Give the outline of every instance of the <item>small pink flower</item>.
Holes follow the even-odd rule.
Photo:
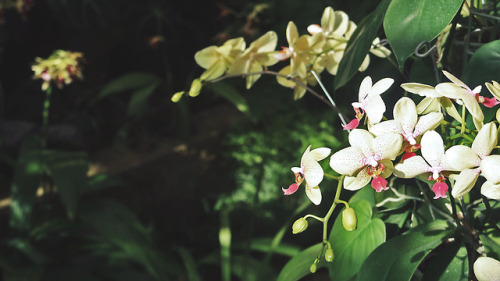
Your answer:
[[[437,181],[433,186],[432,189],[435,194],[435,195],[434,199],[443,198],[447,198],[446,193],[448,189],[448,187],[446,183],[441,181]]]

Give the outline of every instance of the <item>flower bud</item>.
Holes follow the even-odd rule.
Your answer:
[[[475,262],[473,266],[474,273],[478,281],[495,281],[500,280],[500,262],[492,258],[488,257],[479,257]]]
[[[311,273],[315,273],[317,269],[316,260],[310,267],[310,271]]]
[[[301,218],[297,220],[293,223],[292,230],[293,234],[297,234],[302,232],[306,230],[308,226],[308,223],[306,219],[305,218]]]
[[[192,97],[195,97],[199,95],[202,87],[202,84],[200,79],[194,79],[192,83],[188,95]]]
[[[334,258],[334,253],[332,249],[330,248],[328,248],[325,252],[325,260],[328,262],[332,262]]]
[[[356,213],[354,209],[350,207],[347,207],[342,213],[342,221],[344,228],[348,231],[352,231],[357,229],[357,217]]]

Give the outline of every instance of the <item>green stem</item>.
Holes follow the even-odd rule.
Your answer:
[[[52,95],[52,89],[50,85],[46,90],[45,93],[45,97],[43,105],[42,120],[42,147],[45,148],[47,144],[48,127],[49,119],[50,99],[51,93]]]
[[[325,176],[336,180],[340,180],[340,177],[335,176],[327,173],[324,173]]]
[[[343,175],[342,175],[338,182],[338,184],[336,194],[333,202],[328,212],[323,219],[323,244],[327,244],[328,243],[327,234],[327,230],[328,222],[336,206],[341,200],[339,199],[341,193],[343,182],[345,176]]]

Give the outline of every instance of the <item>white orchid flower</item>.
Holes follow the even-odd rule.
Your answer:
[[[382,79],[373,85],[372,80],[368,75],[362,82],[359,89],[359,98],[358,102],[351,103],[356,113],[356,119],[354,119],[343,128],[346,130],[357,128],[358,125],[365,112],[367,116],[369,125],[373,125],[378,123],[382,120],[384,112],[386,111],[386,106],[380,95],[387,90],[393,84],[394,80],[390,78],[386,78]]]
[[[463,89],[479,103],[481,103],[485,106],[488,107],[492,107],[500,103],[500,102],[497,100],[495,94],[493,98],[487,98],[483,96],[480,96],[479,93],[481,92],[482,86],[477,86],[473,89],[471,90],[466,84],[450,73],[444,70],[443,69],[443,74],[451,81],[456,85],[462,88]],[[490,89],[489,86],[488,89]]]
[[[480,165],[481,173],[485,177],[487,181],[483,185],[481,188],[481,193],[485,196],[492,199],[500,200],[500,173],[498,172],[500,168],[500,155],[489,155],[482,160]]]
[[[370,132],[378,136],[389,132],[393,132],[402,135],[404,141],[403,148],[405,152],[402,159],[404,160],[416,155],[415,151],[421,147],[416,140],[419,136],[428,131],[436,128],[444,118],[442,113],[438,112],[432,112],[424,116],[418,117],[416,105],[410,98],[402,97],[396,104],[393,112],[394,120],[385,121],[375,125],[370,128]]]
[[[483,161],[490,157],[495,162],[496,157],[488,156],[497,144],[498,138],[496,125],[493,123],[489,123],[484,126],[481,129],[474,140],[472,146],[456,145],[447,150],[446,155],[449,164],[457,171],[461,171],[459,175],[454,177],[456,181],[453,188],[452,193],[453,197],[457,198],[461,197],[470,191],[476,182],[482,170],[480,167]],[[491,175],[489,173],[491,169],[486,168],[486,173],[490,179],[494,180],[498,170]],[[500,163],[496,164],[492,164],[500,168]],[[492,166],[487,164],[489,168]]]
[[[378,192],[388,189],[386,178],[392,174],[393,168],[392,160],[396,158],[400,151],[403,139],[401,135],[394,133],[389,133],[375,137],[371,133],[366,130],[360,129],[355,129],[349,133],[349,142],[352,147],[345,148],[333,154],[330,159],[330,167],[339,174],[346,175],[344,182],[344,188],[350,190],[357,190],[367,185],[373,177],[371,186]]]
[[[425,173],[431,173],[429,180],[433,180],[437,182],[431,187],[435,195],[434,200],[440,197],[445,198],[448,187],[446,183],[444,182],[446,179],[442,172],[449,171],[455,171],[448,163],[445,155],[444,144],[440,135],[436,132],[432,130],[425,133],[421,140],[421,150],[422,156],[414,156],[395,166],[394,175],[401,178],[412,178]]]
[[[287,189],[282,188],[284,195],[290,195],[296,192],[302,182],[305,180],[306,184],[305,190],[308,197],[315,205],[320,205],[322,197],[319,186],[324,177],[324,172],[321,166],[318,162],[329,156],[331,151],[329,148],[323,147],[310,150],[311,146],[308,146],[301,159],[301,163],[300,167],[296,167],[290,168],[295,175],[295,183],[291,184]]]
[[[416,94],[424,97],[421,102],[417,105],[417,113],[421,115],[426,114],[432,112],[440,112],[442,108],[451,116],[456,120],[460,122],[462,121],[462,118],[453,104],[449,98],[444,96],[433,87],[431,86],[419,83],[405,83],[400,86],[405,90],[410,93]]]

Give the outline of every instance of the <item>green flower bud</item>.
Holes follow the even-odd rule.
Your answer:
[[[475,262],[473,266],[474,273],[478,281],[493,281],[500,280],[500,262],[492,258],[488,257],[479,257]]]
[[[342,221],[344,228],[348,231],[352,231],[357,229],[357,217],[356,213],[354,209],[350,207],[347,207],[342,213]]]
[[[199,95],[202,87],[202,84],[200,79],[194,79],[192,83],[188,95],[192,97],[195,97]]]
[[[176,93],[172,96],[171,101],[175,103],[179,101],[185,92],[183,91],[181,91]]]
[[[332,262],[334,258],[334,253],[332,249],[330,248],[328,248],[325,252],[325,260],[328,262]]]
[[[310,267],[310,271],[311,273],[315,273],[317,269],[316,260]]]
[[[306,219],[305,218],[301,218],[297,220],[293,223],[292,230],[293,234],[297,234],[302,232],[306,230],[308,226],[308,223]]]

